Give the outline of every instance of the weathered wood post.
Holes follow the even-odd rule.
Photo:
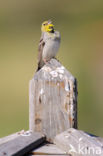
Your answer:
[[[54,59],[53,59],[45,65],[42,69],[35,73],[34,77],[31,81],[30,79],[29,90],[29,126],[30,130],[35,131],[41,132],[46,135],[47,139],[47,140],[52,141],[56,135],[68,129],[69,128],[77,128],[77,83],[76,79],[72,76],[70,72],[66,70],[64,66],[61,65],[61,63]]]

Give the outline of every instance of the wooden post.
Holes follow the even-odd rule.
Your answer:
[[[47,139],[47,140],[52,142],[55,136],[60,133],[68,129],[69,128],[77,128],[77,82],[70,72],[66,70],[64,66],[61,65],[61,63],[54,59],[51,60],[45,65],[42,69],[35,73],[34,77],[31,81],[30,79],[29,90],[29,126],[30,130],[34,131],[41,132],[46,135]]]

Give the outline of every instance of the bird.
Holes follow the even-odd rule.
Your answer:
[[[49,61],[53,58],[55,58],[60,46],[61,36],[60,37],[60,32],[55,30],[54,27],[54,26],[51,20],[46,20],[48,21],[44,21],[41,26],[41,37],[39,42],[38,51],[38,64],[37,71],[38,71]]]

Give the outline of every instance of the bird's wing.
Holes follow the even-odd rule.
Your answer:
[[[39,42],[38,53],[38,68],[37,71],[38,69],[39,71],[40,67],[41,69],[44,64],[43,59],[42,61],[42,56],[43,50],[45,43],[43,39],[43,37],[42,35]]]

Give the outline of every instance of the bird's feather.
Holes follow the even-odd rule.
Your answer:
[[[39,42],[38,53],[38,65],[37,72],[40,68],[41,70],[41,68],[44,64],[43,60],[42,59],[43,49],[45,45],[45,43],[43,39],[43,35],[42,35]]]

